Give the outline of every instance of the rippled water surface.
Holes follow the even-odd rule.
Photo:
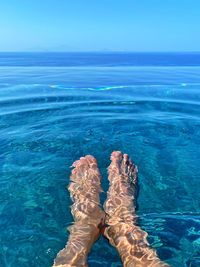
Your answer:
[[[26,63],[24,67],[17,63],[19,59],[9,56],[16,64],[6,64],[6,55],[0,69],[0,240],[0,267],[44,267],[51,266],[58,251],[65,245],[68,234],[66,229],[72,222],[70,211],[71,202],[66,187],[69,181],[70,167],[73,161],[86,154],[92,154],[97,158],[103,177],[103,187],[106,192],[108,184],[106,174],[110,153],[114,150],[121,150],[131,155],[139,169],[139,190],[138,207],[139,223],[149,234],[149,240],[153,247],[157,249],[159,256],[173,266],[194,267],[200,266],[200,204],[199,191],[200,181],[200,68],[197,63],[175,66],[176,60],[166,66],[131,66],[132,64],[113,64],[115,66],[87,64],[77,67],[73,64],[59,67],[60,64],[42,66],[21,60]],[[89,258],[90,266],[122,266],[117,253],[108,244],[106,240],[100,239],[94,246]],[[107,195],[102,193],[102,203]]]

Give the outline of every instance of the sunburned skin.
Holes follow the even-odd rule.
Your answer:
[[[104,231],[104,235],[117,250],[122,260],[123,266],[128,267],[167,267],[169,265],[161,261],[154,250],[149,245],[147,241],[147,233],[133,223],[136,223],[135,205],[135,201],[137,182],[137,168],[129,158],[127,154],[123,154],[118,151],[112,153],[111,158],[111,163],[108,170],[110,185],[107,196],[107,199],[104,205],[104,209],[106,213],[106,218],[105,222],[107,226]]]
[[[70,195],[74,203],[71,208],[71,211],[74,218],[74,224],[69,228],[70,234],[69,239],[64,249],[58,253],[53,266],[60,267],[70,267],[68,266],[84,267],[88,266],[87,263],[87,256],[90,250],[92,245],[98,238],[100,234],[100,226],[105,216],[104,212],[100,208],[99,197],[99,193],[102,191],[100,181],[101,178],[95,157],[90,156],[86,156],[81,158],[73,164],[74,169],[73,170],[70,178],[71,182],[69,186]]]

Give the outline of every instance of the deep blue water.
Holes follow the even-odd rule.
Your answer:
[[[66,228],[72,221],[70,210],[71,202],[66,187],[69,181],[70,167],[73,161],[86,154],[92,154],[97,158],[103,177],[103,187],[105,191],[102,195],[102,202],[105,198],[108,185],[106,174],[110,153],[117,149],[130,154],[139,168],[139,190],[138,207],[139,223],[149,234],[149,240],[153,247],[157,249],[159,256],[173,266],[182,267],[188,266],[193,267],[200,266],[200,200],[199,196],[200,172],[200,54],[156,54],[92,53],[86,54],[50,53],[0,53],[0,229],[0,267],[47,267],[52,265],[55,255],[65,245],[68,235]],[[94,246],[89,258],[90,266],[121,266],[118,254],[101,238]]]
[[[107,66],[111,67],[116,66],[200,66],[200,52],[196,53],[155,53],[135,53],[117,52],[119,53],[111,52],[95,52],[85,53],[81,52],[77,53],[62,53],[58,52],[50,53],[32,53],[28,52],[24,53],[0,53],[0,66],[41,66],[59,67],[76,66],[100,66],[104,67]]]

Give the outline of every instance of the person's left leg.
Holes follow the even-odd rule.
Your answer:
[[[96,159],[91,156],[86,156],[81,158],[73,164],[74,169],[73,170],[70,178],[71,182],[69,186],[69,189],[71,197],[74,202],[71,209],[74,220],[74,224],[69,228],[70,234],[69,239],[64,249],[59,252],[54,262],[54,267],[64,267],[75,266],[84,267],[88,266],[87,263],[87,256],[90,250],[92,245],[100,235],[100,229],[101,223],[104,219],[104,212],[100,209],[99,194],[101,190],[100,179],[101,178]]]

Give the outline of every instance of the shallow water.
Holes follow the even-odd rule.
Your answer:
[[[15,266],[22,267],[51,266],[55,255],[65,245],[68,233],[66,229],[72,222],[70,211],[71,202],[66,187],[69,181],[70,165],[82,155],[91,154],[97,158],[103,177],[103,187],[106,193],[108,185],[106,174],[110,154],[114,149],[129,153],[139,168],[139,194],[137,211],[141,227],[149,232],[149,240],[153,247],[157,249],[159,256],[173,266],[200,266],[200,201],[199,197],[200,157],[199,149],[200,141],[200,66],[177,66],[173,62],[167,66],[124,66],[115,63],[112,67],[87,64],[81,67],[67,66],[35,66],[30,67],[0,66],[0,216],[0,267]],[[117,254],[102,237],[94,246],[89,258],[90,266],[122,266]],[[107,194],[102,193],[102,203]]]

